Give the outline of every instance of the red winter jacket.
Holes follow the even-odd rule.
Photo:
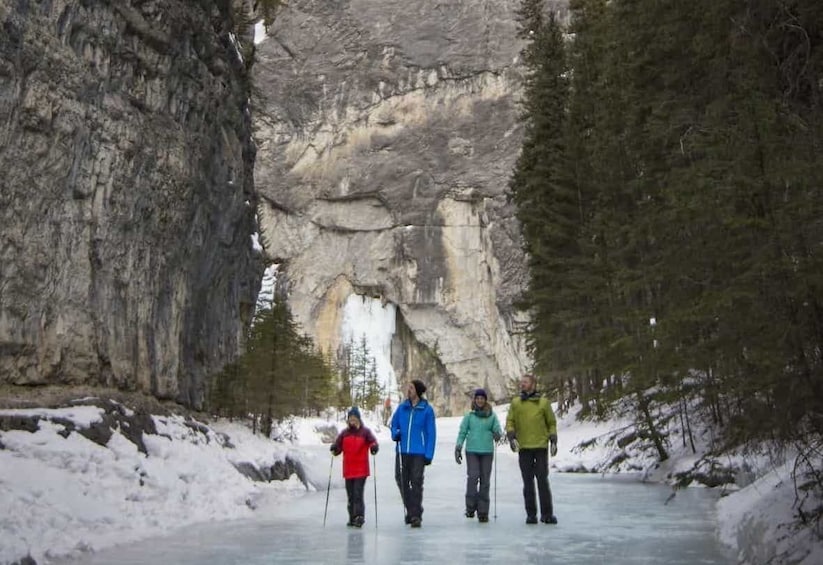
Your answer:
[[[343,476],[346,479],[362,478],[370,476],[369,457],[369,448],[378,442],[369,428],[362,426],[356,429],[352,429],[348,427],[339,434],[334,443],[336,453],[343,453]]]

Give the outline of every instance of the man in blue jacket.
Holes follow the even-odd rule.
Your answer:
[[[406,523],[416,528],[421,526],[423,509],[422,504],[424,473],[424,467],[431,463],[434,455],[436,438],[435,412],[426,399],[421,397],[426,391],[426,385],[420,380],[413,380],[406,386],[406,400],[398,406],[391,420],[391,430],[392,438],[396,443],[396,461],[395,476],[403,501],[406,513]]]

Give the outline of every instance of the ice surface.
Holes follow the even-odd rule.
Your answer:
[[[709,489],[696,488],[677,490],[657,484],[643,484],[630,477],[566,474],[550,475],[559,525],[526,525],[517,457],[505,447],[498,448],[496,480],[492,489],[492,518],[486,525],[463,516],[465,465],[458,466],[452,458],[458,418],[442,419],[435,461],[425,472],[423,528],[415,531],[404,524],[400,495],[393,480],[394,457],[391,443],[381,436],[383,448],[377,457],[377,514],[375,518],[375,479],[366,482],[366,523],[362,530],[347,528],[346,499],[340,476],[340,460],[325,453],[326,467],[332,475],[327,521],[323,527],[326,490],[313,491],[263,511],[259,519],[191,526],[142,543],[107,549],[74,563],[92,565],[161,563],[192,564],[349,563],[425,563],[476,564],[480,563],[639,564],[721,564],[734,562],[717,540],[713,509],[717,494]],[[310,446],[321,459],[324,446]]]

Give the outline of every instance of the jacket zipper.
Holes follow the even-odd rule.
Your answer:
[[[407,448],[406,453],[410,453],[410,445],[411,435],[410,437],[411,432],[412,424],[415,408],[416,407],[412,406],[409,421],[407,433]]]

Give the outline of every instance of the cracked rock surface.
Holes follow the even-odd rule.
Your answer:
[[[204,378],[236,355],[244,320],[250,315],[262,274],[250,241],[255,228],[252,170],[254,161],[245,67],[231,38],[231,1],[199,2],[172,0],[117,2],[100,0],[32,2],[0,0],[0,301],[0,384],[92,384],[136,390],[198,406],[203,400]]]
[[[423,377],[429,384],[429,398],[443,414],[463,412],[473,387],[486,386],[493,399],[504,400],[508,381],[521,375],[528,363],[520,333],[526,318],[512,306],[527,280],[513,206],[507,200],[507,184],[523,138],[517,102],[522,83],[514,10],[519,1],[464,0],[445,2],[433,0],[293,0],[281,11],[266,40],[258,45],[254,81],[263,99],[254,125],[259,157],[254,177],[261,196],[261,225],[268,255],[283,263],[282,276],[288,281],[290,303],[298,321],[326,349],[340,344],[341,307],[352,293],[367,294],[397,305],[398,317],[393,364],[399,379]]]

